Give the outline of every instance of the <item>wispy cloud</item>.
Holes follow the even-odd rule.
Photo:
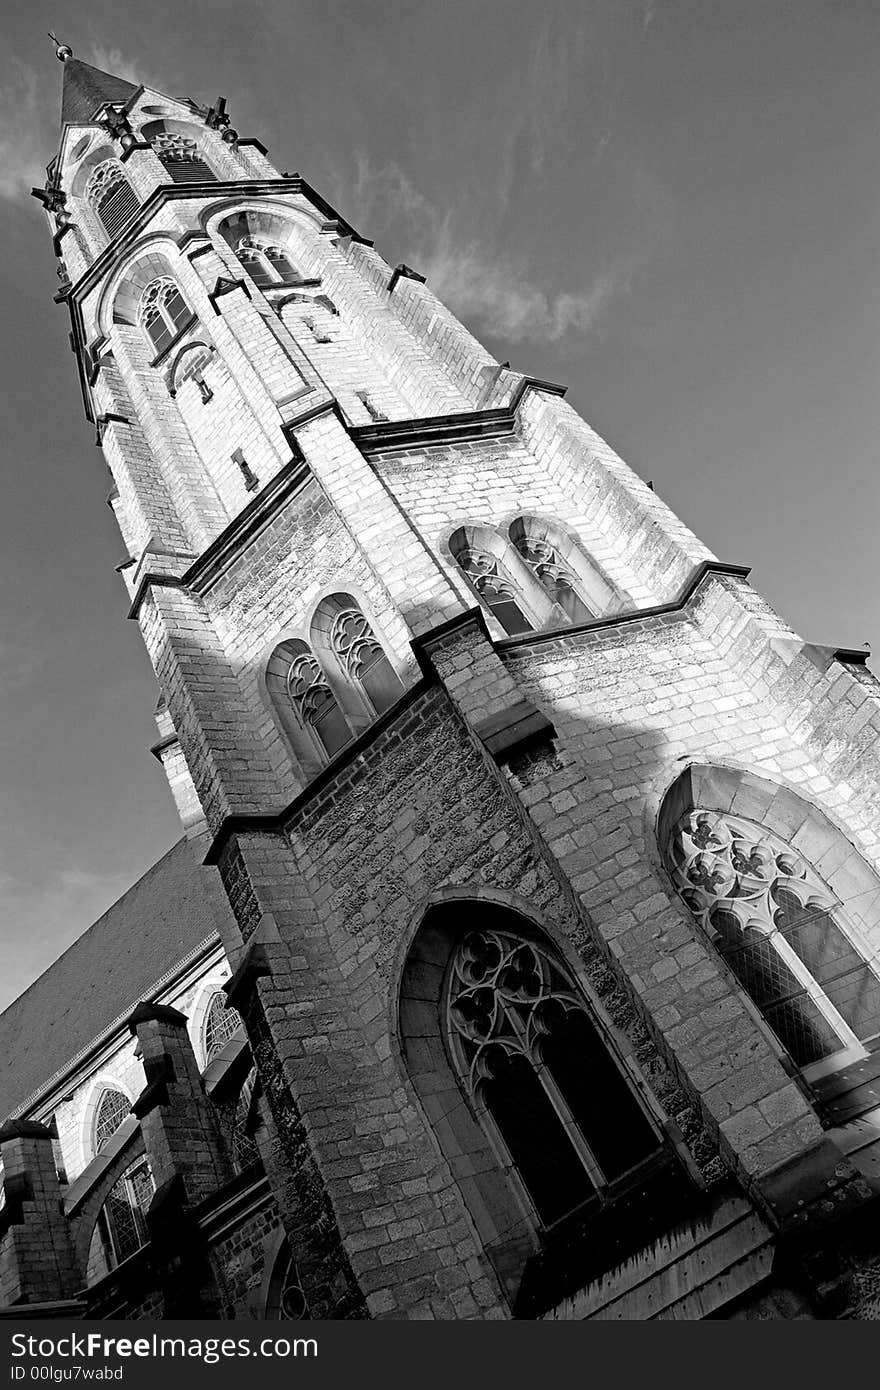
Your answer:
[[[36,69],[10,55],[5,64],[0,86],[0,197],[16,201],[28,194],[31,188],[45,182],[45,167],[52,153],[54,135],[49,114],[45,107],[44,86]]]
[[[363,155],[359,159],[353,199],[366,222],[381,215],[404,238],[405,256],[426,276],[432,288],[456,314],[488,334],[511,341],[555,342],[570,333],[588,333],[596,328],[614,295],[627,290],[633,274],[646,258],[640,246],[626,249],[613,261],[585,274],[583,279],[558,290],[543,285],[529,267],[526,257],[494,247],[491,238],[480,239],[473,231],[463,230],[455,209],[440,209],[396,163],[376,169]],[[648,179],[637,195],[643,210],[657,194]]]
[[[596,274],[584,290],[548,293],[530,278],[523,265],[510,255],[488,256],[477,242],[463,243],[456,240],[446,222],[437,227],[433,249],[423,249],[416,259],[435,293],[463,319],[479,323],[488,334],[516,343],[524,340],[553,342],[570,332],[586,333],[594,329],[615,292],[626,287],[627,276],[622,265]]]

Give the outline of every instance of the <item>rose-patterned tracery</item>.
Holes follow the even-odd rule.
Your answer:
[[[331,752],[349,740],[351,735],[347,727],[337,729],[336,724],[341,717],[336,700],[313,653],[306,651],[296,655],[289,665],[286,677],[286,686],[291,701],[298,710],[304,722],[313,727]],[[325,726],[329,719],[335,736],[327,742],[328,730]]]
[[[844,908],[806,859],[772,831],[743,817],[698,809],[688,812],[677,825],[670,847],[670,873],[681,896],[799,1067],[811,1067],[839,1054],[842,1060],[865,1055],[864,1043],[880,1036],[880,980],[838,924]]]
[[[245,265],[257,286],[261,288],[272,288],[283,284],[298,283],[300,277],[284,248],[266,238],[249,235],[242,236],[236,246],[236,254],[241,263]]]
[[[360,706],[368,718],[381,714],[403,695],[404,688],[365,615],[351,595],[339,592],[327,596],[314,612],[312,628],[315,644],[328,671],[335,670],[355,697],[350,707]]]
[[[352,731],[317,659],[306,643],[298,639],[288,639],[276,648],[267,664],[266,677],[267,687],[275,702],[283,721],[288,724],[286,716],[293,712],[297,726],[311,731],[325,757],[331,757],[342,749],[352,739]]]
[[[467,1091],[481,1116],[489,1119],[543,1224],[550,1224],[617,1181],[659,1148],[654,1130],[599,1033],[573,980],[541,945],[503,930],[472,931],[460,942],[451,962],[447,995],[447,1023],[452,1052]]]
[[[140,301],[138,315],[140,324],[158,355],[165,353],[187,326],[193,322],[194,316],[173,278],[160,275],[144,288]]]
[[[449,542],[456,562],[468,578],[479,596],[498,620],[506,633],[512,635],[532,630],[532,625],[524,612],[516,585],[504,571],[496,556],[467,542],[462,533],[456,533]]]
[[[214,180],[215,176],[203,158],[195,140],[178,132],[160,132],[153,137],[151,142],[154,149],[174,182],[186,183]]]
[[[567,619],[573,623],[586,622],[595,616],[581,597],[578,579],[575,572],[548,537],[537,535],[526,528],[514,536],[514,544],[518,553],[528,566],[551,600],[560,608]]]

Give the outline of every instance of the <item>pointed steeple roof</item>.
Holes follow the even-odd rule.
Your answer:
[[[88,123],[99,107],[108,102],[125,102],[139,89],[131,82],[104,72],[78,59],[71,57],[64,62],[64,73],[61,114],[62,127],[68,123]]]

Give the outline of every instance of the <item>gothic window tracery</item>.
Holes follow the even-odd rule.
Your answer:
[[[509,531],[513,545],[551,601],[571,624],[585,622],[596,616],[585,600],[579,578],[569,561],[563,556],[557,543],[546,526],[527,518],[518,518]]]
[[[497,556],[478,544],[475,538],[469,538],[463,527],[450,538],[450,548],[454,558],[482,601],[492,612],[508,635],[515,635],[533,630],[533,625],[525,611],[520,590]]]
[[[238,1032],[242,1025],[241,1017],[236,1010],[228,1005],[222,992],[218,991],[213,995],[206,1014],[203,1032],[205,1065],[209,1064],[231,1038]]]
[[[296,1263],[285,1240],[278,1255],[269,1288],[264,1317],[268,1320],[286,1320],[299,1321],[310,1320],[309,1308]]]
[[[354,600],[347,594],[333,594],[324,599],[315,612],[313,627],[317,640],[332,654],[340,673],[347,682],[363,692],[372,713],[379,715],[403,695],[403,686],[364,614]]]
[[[93,1137],[92,1148],[95,1155],[100,1153],[131,1112],[131,1102],[123,1093],[114,1088],[108,1088],[102,1093],[96,1109],[93,1125]]]
[[[85,191],[86,199],[97,215],[109,236],[113,236],[125,226],[138,209],[139,202],[121,164],[114,160],[107,160],[97,166],[89,178]]]
[[[251,1120],[257,1076],[256,1068],[252,1067],[243,1084],[235,1106],[232,1124],[232,1140],[233,1158],[237,1171],[243,1171],[259,1159],[259,1151],[251,1132]]]
[[[192,321],[194,317],[175,281],[170,276],[156,278],[146,286],[141,296],[138,315],[140,324],[152,345],[157,356],[161,356]]]
[[[453,954],[448,975],[446,1015],[450,1046],[463,1086],[480,1117],[525,1188],[542,1225],[549,1226],[613,1184],[659,1150],[658,1137],[592,1021],[579,990],[565,968],[543,946],[512,931],[498,928],[468,932]]]
[[[161,160],[174,183],[185,183],[211,181],[215,180],[215,175],[203,158],[195,140],[180,133],[167,131],[156,134],[151,141],[153,148]]]
[[[247,235],[239,239],[236,248],[236,255],[249,272],[256,285],[260,288],[271,288],[284,284],[297,283],[300,277],[284,248],[266,238]]]
[[[108,1264],[112,1267],[116,1266],[146,1243],[148,1239],[146,1216],[154,1191],[154,1184],[147,1159],[139,1159],[127,1169],[110,1191],[99,1216],[99,1224]]]
[[[809,862],[770,829],[739,816],[694,808],[678,822],[669,849],[670,872],[676,889],[795,1063],[810,1076],[864,1055],[880,1041],[880,980],[841,926],[846,911]]]
[[[298,639],[289,639],[278,646],[267,664],[266,676],[267,686],[284,721],[285,712],[292,711],[299,725],[310,731],[317,742],[324,757],[331,758],[351,741],[352,731],[317,659],[306,643]]]

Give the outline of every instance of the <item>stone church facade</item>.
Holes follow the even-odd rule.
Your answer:
[[[180,844],[0,1019],[7,1036],[0,1295],[8,1308],[50,1315],[481,1319],[868,1318],[880,1315],[880,758],[880,688],[860,653],[805,644],[752,589],[742,566],[719,562],[564,400],[564,389],[499,365],[405,264],[393,268],[297,174],[278,173],[260,142],[234,130],[222,100],[206,108],[98,72],[65,50],[61,145],[43,191],[86,409],[106,458],[125,555],[119,568],[160,684],[157,746],[186,831]],[[74,1000],[42,1070],[24,1044],[53,997]],[[83,1017],[76,990],[103,959],[114,963],[101,1016]]]

